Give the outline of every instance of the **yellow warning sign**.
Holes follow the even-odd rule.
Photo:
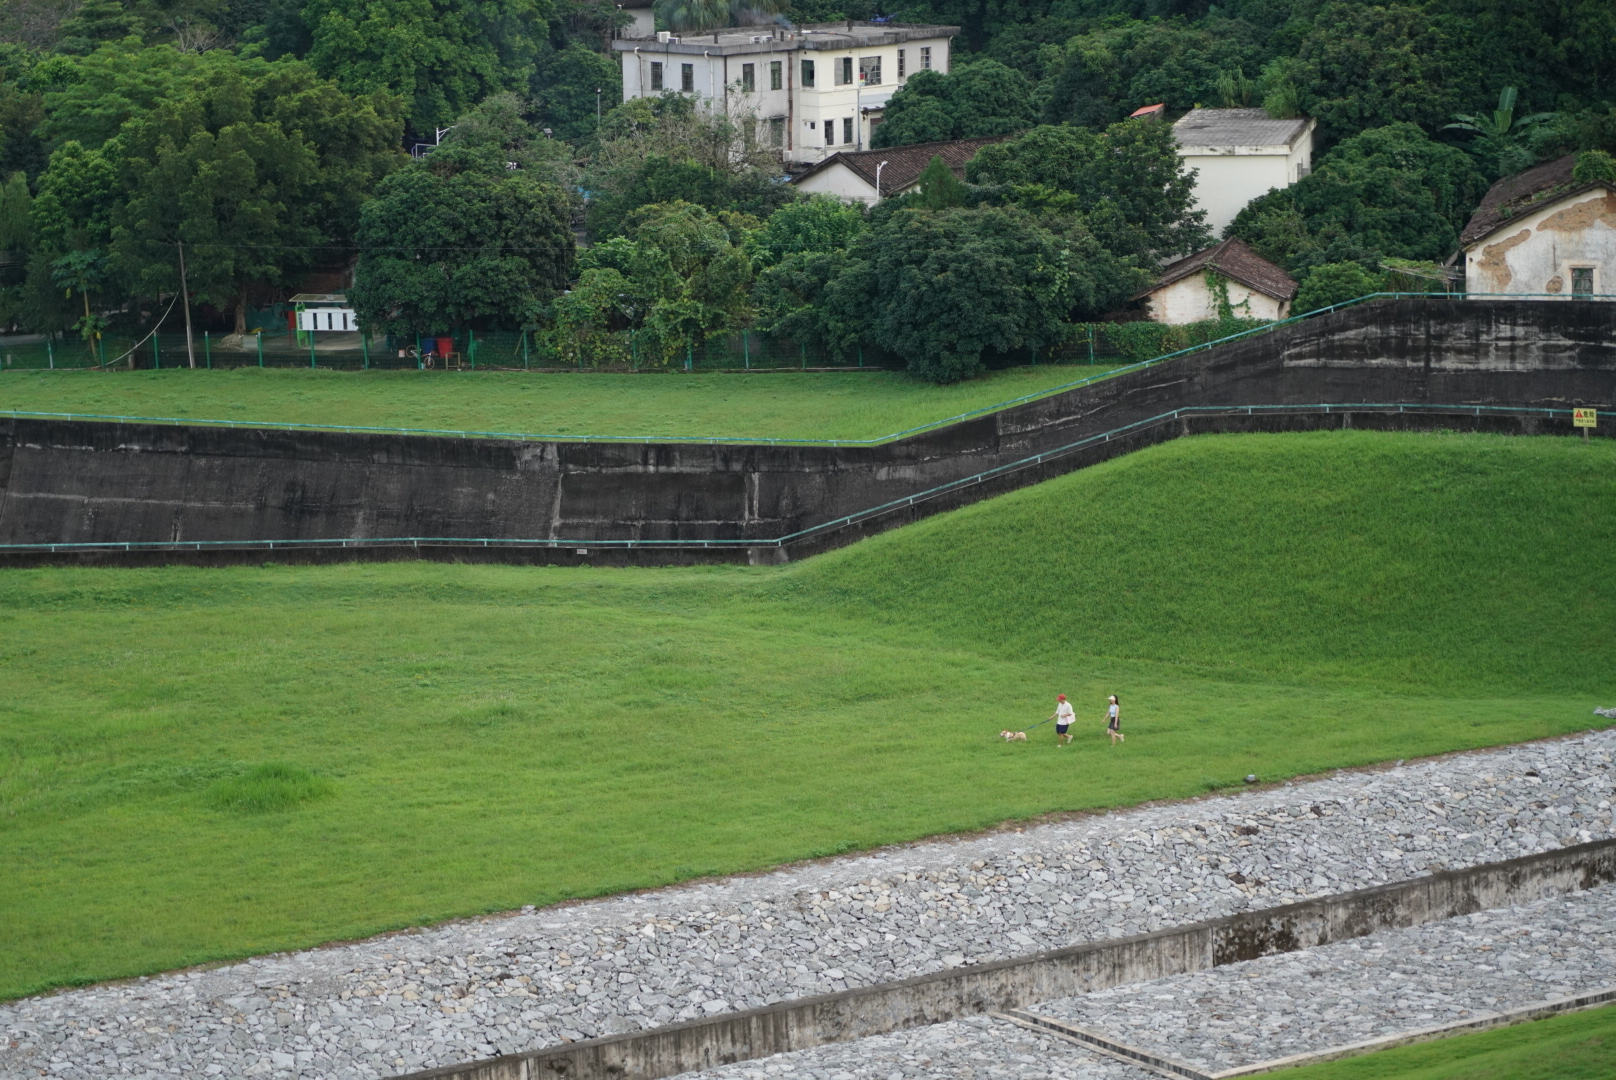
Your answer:
[[[1575,408],[1573,412],[1573,423],[1575,428],[1597,428],[1597,410],[1590,408]]]

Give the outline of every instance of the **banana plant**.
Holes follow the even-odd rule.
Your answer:
[[[1446,124],[1443,130],[1463,131],[1472,134],[1469,151],[1492,165],[1497,176],[1509,175],[1535,164],[1535,156],[1523,143],[1529,128],[1554,118],[1556,113],[1542,112],[1516,118],[1517,89],[1511,85],[1500,92],[1497,109],[1490,115],[1455,114],[1455,123]]]

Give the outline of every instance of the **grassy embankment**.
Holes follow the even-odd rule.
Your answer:
[[[642,570],[509,568],[408,564],[297,568],[6,571],[0,590],[0,995],[368,934],[383,929],[765,865],[1041,814],[1193,795],[1257,773],[1265,779],[1587,729],[1593,706],[1616,704],[1616,447],[1568,440],[1336,433],[1185,439],[791,566]],[[1028,746],[997,743],[993,733],[1047,717],[1056,690],[1074,695],[1082,721],[1076,747],[1056,753],[1048,726]],[[1105,693],[1121,694],[1128,743],[1109,747],[1099,718]]]
[[[573,437],[695,437],[813,439],[873,439],[1105,373],[1108,366],[1063,365],[1013,368],[951,386],[932,386],[896,372],[829,373],[575,374],[379,371],[361,373],[248,368],[212,371],[69,372],[11,371],[0,373],[0,410],[75,412],[167,418],[542,434]]]
[[[1607,1080],[1616,1075],[1616,1005],[1479,1033],[1382,1051],[1374,1054],[1274,1073],[1283,1080]]]

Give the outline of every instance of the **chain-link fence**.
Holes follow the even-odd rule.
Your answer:
[[[357,332],[302,332],[266,330],[240,335],[199,331],[188,337],[183,333],[161,333],[140,338],[109,335],[90,341],[67,335],[0,339],[0,370],[231,368],[248,366],[337,370],[502,370],[569,371],[718,370],[826,370],[902,369],[903,358],[865,344],[836,351],[753,330],[714,337],[667,360],[628,330],[592,342],[589,350],[562,350],[547,333],[462,330],[436,335],[374,335]],[[1219,338],[1256,324],[1223,322],[1171,327],[1156,323],[1082,324],[1069,327],[1066,338],[1056,344],[985,356],[988,367],[1006,367],[1048,363],[1079,364],[1144,359]]]

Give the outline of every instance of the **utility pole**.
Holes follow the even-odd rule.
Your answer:
[[[178,241],[177,245],[179,253],[179,265],[181,281],[181,289],[185,315],[187,343],[187,352],[190,369],[196,369],[191,315],[186,278],[185,263],[183,253],[183,241]]]

